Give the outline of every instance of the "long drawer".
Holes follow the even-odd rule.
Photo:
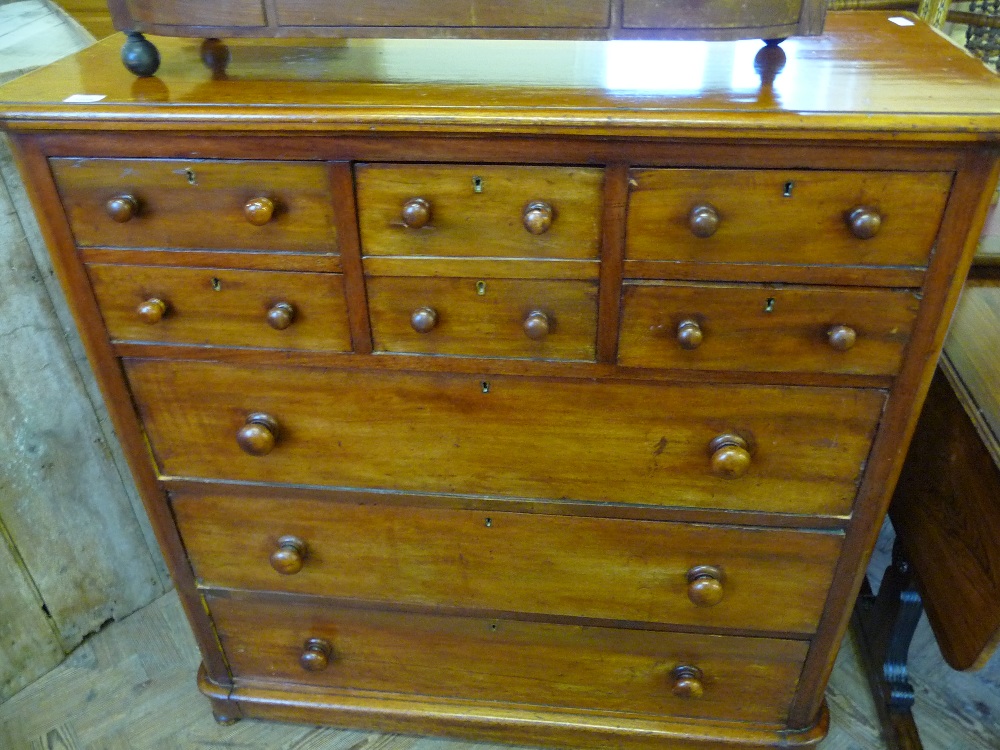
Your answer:
[[[208,491],[195,494],[172,493],[172,507],[198,580],[205,586],[318,594],[349,599],[428,606],[442,606],[761,631],[812,633],[819,619],[842,540],[840,533],[751,528],[519,513],[369,505],[269,495],[264,498]]]
[[[565,499],[610,503],[722,508],[806,514],[848,514],[885,396],[884,391],[838,388],[731,386],[472,375],[255,366],[131,359],[124,363],[160,473],[165,476],[303,484],[416,492]]]
[[[207,594],[207,603],[238,687],[249,682],[291,682],[320,688],[457,698],[468,701],[561,707],[574,709],[743,721],[784,722],[808,647],[807,641],[732,637],[637,630],[334,607],[320,601],[303,604],[237,593]]]

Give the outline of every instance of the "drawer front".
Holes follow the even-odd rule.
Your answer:
[[[267,25],[262,0],[213,0],[209,3],[202,0],[128,0],[127,5],[132,18],[144,23],[185,26],[257,27]]]
[[[529,622],[492,618],[463,617],[332,607],[324,603],[292,604],[243,595],[208,595],[208,605],[237,684],[249,681],[293,682],[327,689],[381,691],[499,703],[556,706],[575,709],[750,721],[784,721],[808,646],[806,641],[730,637]],[[699,699],[674,695],[675,669],[684,666],[697,668],[704,695]],[[315,672],[304,669],[300,661],[310,638],[325,642],[313,645],[313,654],[330,649],[328,658],[311,658]]]
[[[184,542],[200,582],[205,586],[314,594],[375,602],[454,607],[762,631],[813,633],[819,620],[842,541],[841,534],[521,513],[362,505],[268,494],[266,498],[202,492],[172,494],[173,507]],[[290,553],[297,565],[284,566]]]
[[[913,291],[777,287],[725,284],[703,285],[649,282],[625,284],[618,363],[629,366],[752,371],[811,372],[886,375],[898,372],[920,302]]]
[[[428,2],[424,0],[395,0],[391,2],[321,2],[314,0],[275,0],[280,25],[297,26],[402,26],[425,27],[432,26],[455,27],[569,27],[606,28],[609,22],[609,0],[549,0],[543,4],[526,0],[507,0],[503,2],[479,2],[475,0],[448,0],[444,2]]]
[[[411,165],[362,164],[355,168],[363,255],[597,259],[599,247],[603,174],[601,169],[566,167]]]
[[[742,509],[807,514],[848,514],[885,394],[876,390],[617,382],[452,374],[267,367],[126,359],[126,370],[162,475],[439,493],[570,499],[599,502]],[[276,440],[271,441],[255,414],[267,414],[277,423]],[[248,455],[237,440],[251,449],[267,455]]]
[[[925,266],[938,229],[952,178],[951,173],[914,173],[754,170],[647,169],[631,171],[626,255],[628,259],[716,263],[758,263]],[[875,234],[863,240],[854,234],[871,232],[878,224]]]
[[[375,351],[496,357],[572,360],[594,360],[597,318],[597,283],[588,281],[508,279],[371,277],[366,280]]]
[[[220,269],[89,264],[87,270],[106,325],[112,340],[305,350],[348,351],[352,349],[342,278],[339,274],[300,273]]]
[[[328,170],[323,164],[256,161],[200,161],[141,159],[90,159],[54,158],[49,162],[77,243],[80,247],[184,248],[333,253],[337,251]]]
[[[653,29],[718,28],[749,28],[774,26],[799,23],[802,0],[756,0],[752,3],[721,0],[624,0],[622,25],[626,28]]]

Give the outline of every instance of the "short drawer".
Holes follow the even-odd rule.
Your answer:
[[[294,603],[236,593],[208,594],[207,603],[237,685],[255,682],[299,683],[323,689],[412,694],[473,701],[640,714],[780,723],[785,720],[808,647],[807,641],[719,636],[519,621],[492,617],[468,617],[336,607],[322,602]],[[693,695],[694,681],[701,690],[700,698]]]
[[[590,168],[560,167],[434,165],[361,164],[355,167],[362,252],[369,256],[415,256],[594,259],[598,257],[602,199],[603,170]]]
[[[77,244],[82,247],[169,248],[225,249],[288,252],[337,253],[337,244],[327,166],[304,162],[171,160],[167,159],[94,159],[52,158],[50,165]]]
[[[594,360],[597,319],[597,281],[571,280],[370,277],[366,280],[374,346],[377,351],[495,357],[576,360]]]
[[[623,28],[650,29],[665,29],[748,28],[798,24],[803,0],[756,0],[752,3],[736,3],[723,0],[713,0],[693,2],[679,2],[675,0],[624,0],[622,24]]]
[[[619,363],[628,366],[752,371],[821,372],[844,374],[891,375],[898,371],[920,302],[914,291],[759,286],[755,285],[636,282],[624,286]]]
[[[734,509],[809,514],[848,514],[886,394],[878,390],[776,386],[726,386],[442,373],[414,373],[144,360],[125,360],[126,371],[160,472],[165,476],[303,484],[400,491]]]
[[[733,527],[539,514],[364,505],[270,494],[265,498],[207,491],[196,493],[171,493],[174,512],[198,580],[204,586],[315,594],[391,604],[491,609],[503,611],[760,631],[813,633],[819,620],[842,541],[840,533]]]
[[[342,278],[339,274],[300,273],[222,269],[90,264],[86,267],[111,340],[302,350],[348,351],[352,349]]]
[[[750,170],[632,169],[627,226],[626,255],[629,260],[656,260],[682,262],[925,266],[938,230],[952,178],[952,173],[917,173]]]
[[[284,26],[441,27],[499,27],[522,28],[557,27],[606,28],[609,22],[609,0],[550,0],[543,5],[527,0],[482,3],[475,0],[451,0],[447,2],[428,2],[424,0],[396,0],[392,2],[319,3],[314,0],[274,0],[279,22]]]

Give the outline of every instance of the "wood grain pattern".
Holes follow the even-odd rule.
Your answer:
[[[223,365],[135,360],[124,363],[162,475],[309,484],[408,491],[576,499],[603,502],[761,510],[792,513],[847,513],[853,502],[855,487],[883,401],[882,392],[841,389],[735,387],[722,402],[714,385],[664,385],[639,382],[607,383],[489,376],[298,369],[293,374],[283,367],[235,367]],[[743,481],[728,481],[711,475],[708,445],[717,434],[734,430],[750,434],[756,444],[753,468]],[[282,427],[283,437],[271,455],[263,459],[243,455],[233,438],[248,414],[263,411],[273,415]]]
[[[490,357],[514,357],[556,360],[594,360],[597,329],[597,284],[587,281],[478,278],[398,278],[368,277],[367,288],[375,351]],[[525,319],[534,311],[543,311],[549,322],[549,334],[535,341],[524,332]],[[427,333],[416,332],[411,324],[411,314],[420,307],[430,307],[437,312],[437,324]]]
[[[952,179],[950,173],[808,172],[793,170],[670,170],[632,170],[626,257],[630,259],[686,261],[706,263],[761,263],[786,264],[924,266],[936,235]],[[877,236],[863,241],[851,234],[846,221],[846,214],[859,205],[872,205],[884,218]],[[689,212],[699,204],[711,204],[720,214],[719,230],[709,238],[695,237],[689,226]]]
[[[624,287],[619,363],[629,366],[672,367],[712,370],[816,371],[861,374],[894,374],[900,366],[920,301],[918,295],[910,290],[897,291],[827,287],[802,287],[632,282]],[[848,351],[839,351],[830,345],[828,333],[833,326],[849,326],[857,333],[857,341]],[[695,349],[685,350],[678,342],[678,325],[685,320],[695,321],[703,336]]]
[[[540,3],[533,0],[512,0],[502,3],[481,3],[474,0],[440,0],[430,3],[418,0],[405,0],[388,3],[383,2],[342,4],[318,3],[311,0],[274,0],[280,24],[294,26],[360,26],[393,27],[405,26],[428,27],[434,26],[455,27],[607,27],[609,19],[609,0],[548,0]]]
[[[326,688],[410,694],[538,706],[697,718],[724,716],[766,722],[782,722],[806,647],[803,642],[753,639],[548,624],[481,618],[466,618],[331,607],[320,604],[294,605],[237,597],[209,596],[208,601],[238,682],[257,680],[295,682]],[[704,673],[705,694],[701,700],[687,700],[671,695],[670,670],[680,664],[696,663]],[[335,650],[328,669],[309,674],[298,665],[303,642],[312,636],[329,640]]]
[[[201,345],[340,351],[351,351],[351,344],[342,277],[337,274],[290,273],[212,268],[168,268],[149,266],[90,264],[87,270],[110,337],[117,341],[160,342]],[[142,302],[152,298],[162,299],[167,309],[161,321],[153,325],[144,323],[135,310]],[[275,330],[266,322],[269,310],[278,303],[290,304],[294,312],[292,323],[285,330]]]
[[[190,24],[206,26],[260,27],[267,25],[262,0],[214,0],[207,4],[198,0],[126,0],[126,5],[131,16],[140,23],[157,23],[167,25],[185,25]]]
[[[603,171],[591,168],[472,165],[394,165],[360,164],[355,167],[362,248],[364,256],[407,255],[427,256],[597,259],[599,250]],[[538,199],[553,206],[555,215],[551,229],[540,235],[530,234],[521,223],[526,205]],[[420,196],[430,204],[431,221],[420,229],[411,229],[402,224],[401,209],[407,201]]]
[[[334,502],[318,497],[293,499],[277,493],[268,499],[221,495],[209,491],[197,493],[172,492],[172,505],[200,582],[204,586],[323,594],[344,599],[657,623],[742,630],[809,634],[818,620],[825,590],[842,540],[840,534],[708,526],[536,514],[395,506],[383,507]],[[724,599],[714,607],[697,607],[688,597],[688,571],[697,565],[715,565],[722,571]],[[308,546],[301,572],[279,576],[268,562],[280,536],[299,536]]]
[[[210,162],[201,160],[154,160],[52,159],[50,164],[78,246],[95,246],[255,250],[259,251],[337,253],[337,247],[326,168],[315,164],[259,161]],[[275,217],[263,226],[253,226],[244,215],[245,202],[260,195],[270,196],[276,205]],[[105,202],[120,194],[135,195],[139,213],[125,224],[112,221],[105,212]]]
[[[798,22],[803,4],[798,0],[770,0],[749,4],[738,2],[676,2],[669,0],[624,0],[622,26],[629,28],[745,28],[784,24],[792,25]]]

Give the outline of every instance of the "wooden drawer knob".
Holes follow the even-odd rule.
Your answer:
[[[881,226],[882,218],[878,211],[872,207],[864,206],[860,206],[851,210],[847,217],[847,223],[853,235],[860,239],[868,239],[874,237],[878,232]]]
[[[129,222],[138,212],[138,201],[134,196],[125,194],[113,197],[106,204],[106,211],[108,216],[116,222],[121,223]]]
[[[704,693],[703,682],[703,673],[698,667],[690,666],[678,666],[671,672],[672,691],[675,696],[684,699],[700,699]]]
[[[275,571],[283,575],[293,575],[301,571],[306,554],[306,543],[297,536],[281,536],[277,541],[278,547],[270,556],[270,564]]]
[[[272,417],[264,413],[253,413],[248,416],[244,425],[237,433],[237,442],[243,451],[254,456],[265,456],[272,451],[277,441],[279,429],[277,421]]]
[[[248,222],[255,226],[262,226],[270,222],[274,214],[275,208],[274,202],[269,198],[260,196],[253,198],[246,202],[244,209],[244,214]]]
[[[411,325],[414,330],[419,333],[428,333],[435,328],[438,322],[438,315],[435,309],[430,307],[421,307],[414,310],[411,316]]]
[[[523,329],[528,338],[537,341],[544,339],[550,333],[550,318],[542,311],[536,310],[529,313],[526,317],[523,323]]]
[[[830,346],[837,351],[846,351],[850,349],[856,344],[857,334],[853,328],[843,325],[838,325],[830,328],[827,332],[827,339]]]
[[[546,202],[542,201],[532,201],[525,207],[522,218],[523,224],[526,230],[533,235],[539,235],[543,234],[549,230],[553,222],[554,212],[552,206]]]
[[[402,210],[402,221],[405,226],[412,229],[418,229],[424,227],[429,223],[431,216],[431,204],[426,200],[422,198],[414,198],[405,203]]]
[[[713,439],[709,445],[709,451],[711,455],[711,469],[713,474],[724,479],[735,479],[743,477],[749,469],[751,464],[751,456],[747,441],[738,435],[732,434],[722,434]]]
[[[279,302],[270,308],[267,314],[267,322],[269,326],[276,330],[286,330],[292,323],[295,316],[295,309],[291,304],[284,302]]]
[[[152,325],[158,323],[164,316],[167,310],[167,306],[165,302],[158,298],[150,298],[139,305],[136,311],[138,316],[144,323]]]
[[[720,217],[716,208],[710,204],[702,204],[694,207],[689,214],[689,226],[692,233],[696,236],[702,238],[707,238],[712,236],[717,230],[720,223]]]
[[[687,319],[680,322],[677,329],[677,340],[679,345],[686,350],[693,350],[699,347],[703,339],[703,333],[698,321]]]
[[[305,671],[316,672],[325,670],[329,665],[330,660],[333,651],[332,646],[328,641],[318,638],[310,638],[304,645],[302,653],[300,657],[300,664]]]
[[[721,570],[714,566],[701,565],[692,568],[687,572],[688,586],[688,598],[696,607],[711,607],[720,603],[724,595]]]

